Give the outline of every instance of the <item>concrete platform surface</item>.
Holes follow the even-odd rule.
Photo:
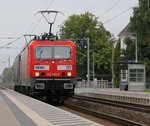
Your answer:
[[[103,126],[94,122],[81,117],[66,111],[62,110],[58,108],[42,102],[27,96],[23,95],[12,90],[0,90],[0,126]]]
[[[0,96],[0,126],[10,126],[11,123],[11,126],[21,126],[21,125],[12,112],[9,107],[5,102],[3,98]]]

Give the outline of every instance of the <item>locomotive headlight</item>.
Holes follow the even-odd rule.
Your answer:
[[[68,72],[67,75],[68,76],[70,77],[72,74],[71,72]]]
[[[39,72],[35,72],[35,76],[38,77],[40,75]]]

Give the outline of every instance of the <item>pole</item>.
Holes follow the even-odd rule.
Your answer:
[[[114,40],[112,40],[112,88],[114,88]]]
[[[138,62],[137,55],[137,34],[135,34],[135,62],[137,63]]]
[[[90,70],[89,61],[90,61],[89,54],[89,36],[87,39],[87,85],[89,86],[90,79],[90,75],[89,70],[90,72],[89,68]]]
[[[147,4],[148,10],[149,12],[149,2],[150,4],[149,0],[147,0]]]
[[[8,54],[8,68],[10,68],[10,56]]]
[[[95,73],[94,62],[94,50],[93,53],[93,83],[94,81],[95,74],[94,76]]]
[[[50,23],[49,33],[50,37],[52,33],[51,30],[52,32],[52,27],[53,23]]]

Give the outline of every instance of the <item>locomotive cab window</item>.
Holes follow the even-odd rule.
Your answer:
[[[57,46],[55,47],[54,48],[54,57],[52,58],[57,59],[67,59],[71,58],[71,48],[68,46]]]
[[[71,47],[67,46],[37,46],[35,49],[35,57],[40,60],[41,59],[67,59],[71,58]]]
[[[52,58],[52,47],[44,46],[37,46],[35,50],[35,55],[37,59],[48,59]]]

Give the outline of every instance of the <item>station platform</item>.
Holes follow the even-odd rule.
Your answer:
[[[0,126],[103,126],[94,122],[81,117],[66,111],[50,105],[40,101],[27,96],[23,95],[12,90],[10,90],[0,89]]]
[[[122,90],[115,88],[90,88],[83,87],[79,88],[76,88],[75,90],[75,94],[78,95],[83,95],[91,97],[103,98],[106,99],[126,102],[137,104],[141,104],[150,106],[150,93],[146,92],[139,92],[123,91]]]

